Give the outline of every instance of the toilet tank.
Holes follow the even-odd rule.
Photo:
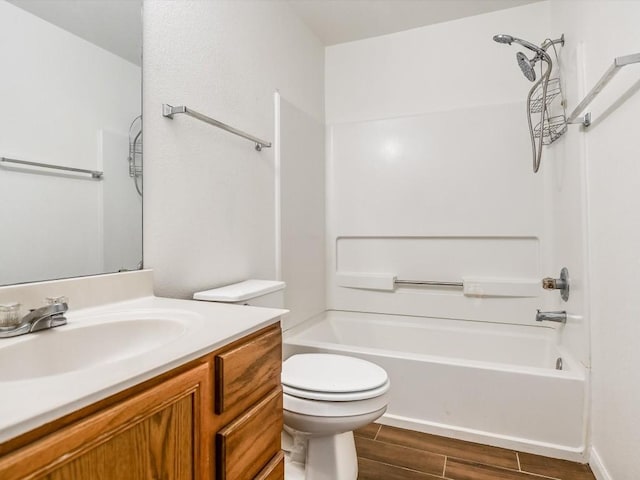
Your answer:
[[[221,287],[195,293],[192,297],[196,300],[237,304],[263,307],[280,308],[284,308],[284,290],[286,286],[285,282],[268,280],[258,280],[253,279]]]

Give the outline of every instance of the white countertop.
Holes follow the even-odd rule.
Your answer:
[[[149,296],[133,300],[67,312],[68,325],[9,339],[0,339],[0,350],[24,342],[37,335],[49,335],[52,340],[65,329],[81,328],[97,321],[104,323],[111,318],[118,320],[144,315],[170,318],[173,311],[183,328],[179,334],[163,345],[143,353],[131,355],[105,363],[100,363],[67,373],[13,381],[0,381],[0,443],[47,423],[204,355],[249,334],[277,322],[285,310],[162,298]]]

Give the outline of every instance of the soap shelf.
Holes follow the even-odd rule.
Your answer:
[[[544,104],[547,108],[555,98],[562,93],[559,77],[549,79],[546,94],[546,99],[543,103],[543,92],[542,83],[540,83],[532,95],[530,102],[530,113],[540,113]]]
[[[559,115],[549,118],[545,118],[544,127],[542,130],[543,138],[543,145],[549,145],[552,143],[565,133],[567,129],[566,117],[563,115]],[[541,133],[540,122],[534,128],[534,137],[539,138]]]

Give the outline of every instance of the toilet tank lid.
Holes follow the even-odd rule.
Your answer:
[[[286,286],[285,282],[279,281],[261,280],[251,279],[245,281],[221,287],[195,293],[193,296],[194,299],[199,300],[221,302],[238,302],[247,300],[278,291],[283,290]]]

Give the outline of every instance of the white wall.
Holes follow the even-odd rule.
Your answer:
[[[324,119],[323,76],[324,48],[285,3],[256,1],[172,2],[150,0],[144,3],[144,84],[145,196],[144,226],[145,266],[154,268],[157,294],[188,298],[196,291],[250,278],[273,278],[281,266],[287,282],[288,268],[299,254],[283,250],[282,266],[276,265],[275,176],[273,148],[256,152],[250,142],[183,115],[169,121],[160,114],[162,104],[185,105],[262,138],[274,140],[274,92],[278,90],[311,130],[302,134],[314,142],[301,149],[294,139],[282,138],[283,154],[298,156],[305,151],[322,152],[323,140],[317,133],[316,124]],[[281,173],[287,184],[283,188],[283,222],[283,243],[298,224],[304,229],[306,220],[286,213],[304,207],[305,198],[291,198],[287,192],[298,188],[288,182],[302,181],[294,171]],[[287,301],[295,306],[308,297],[308,291],[293,293],[294,285]],[[321,230],[308,238],[310,251],[315,251]],[[324,304],[323,291],[317,291],[313,298]],[[285,170],[292,158],[282,159]],[[314,153],[309,162],[319,157]],[[300,279],[293,273],[292,280]]]
[[[0,156],[38,162],[96,170],[102,169],[98,131],[106,129],[126,135],[129,124],[140,113],[140,68],[9,3],[0,0],[0,89],[4,113],[0,118]],[[0,224],[4,225],[0,245],[0,284],[93,274],[103,272],[102,182],[93,180],[86,175],[59,173],[42,169],[29,173],[29,169],[1,166],[0,174]],[[128,178],[126,155],[121,159],[121,176]],[[140,256],[140,240],[138,235],[136,247]]]
[[[640,66],[629,66],[619,73],[588,110],[594,114],[594,124],[584,133],[576,126],[572,127],[567,139],[567,151],[557,153],[559,185],[577,191],[575,184],[586,178],[588,205],[586,221],[589,243],[589,249],[592,368],[592,453],[590,463],[599,479],[634,480],[640,473],[638,450],[640,443],[640,377],[636,371],[640,362],[638,343],[640,336],[640,299],[638,295],[640,227],[638,212],[638,186],[640,182],[640,147],[637,141],[637,113],[640,109]],[[617,56],[640,52],[640,31],[638,27],[640,3],[632,1],[578,1],[552,0],[552,31],[564,31],[567,41],[565,61],[569,107],[573,108],[587,90],[591,88]],[[568,231],[558,240],[567,252],[581,241],[575,233]],[[580,220],[574,217],[570,224],[579,224]]]
[[[526,279],[538,285],[541,278],[550,274],[551,219],[547,214],[545,174],[533,175],[524,101],[531,84],[524,79],[514,59],[516,49],[492,42],[495,33],[509,33],[538,42],[549,36],[549,3],[543,2],[370,39],[328,47],[326,62],[326,106],[328,129],[328,301],[330,308],[518,323],[534,325],[535,310],[554,304],[554,294],[537,289],[531,298],[485,298],[465,297],[456,289],[402,288],[393,293],[340,287],[336,286],[335,272],[379,273],[387,271],[405,279],[458,281],[469,276]]]

